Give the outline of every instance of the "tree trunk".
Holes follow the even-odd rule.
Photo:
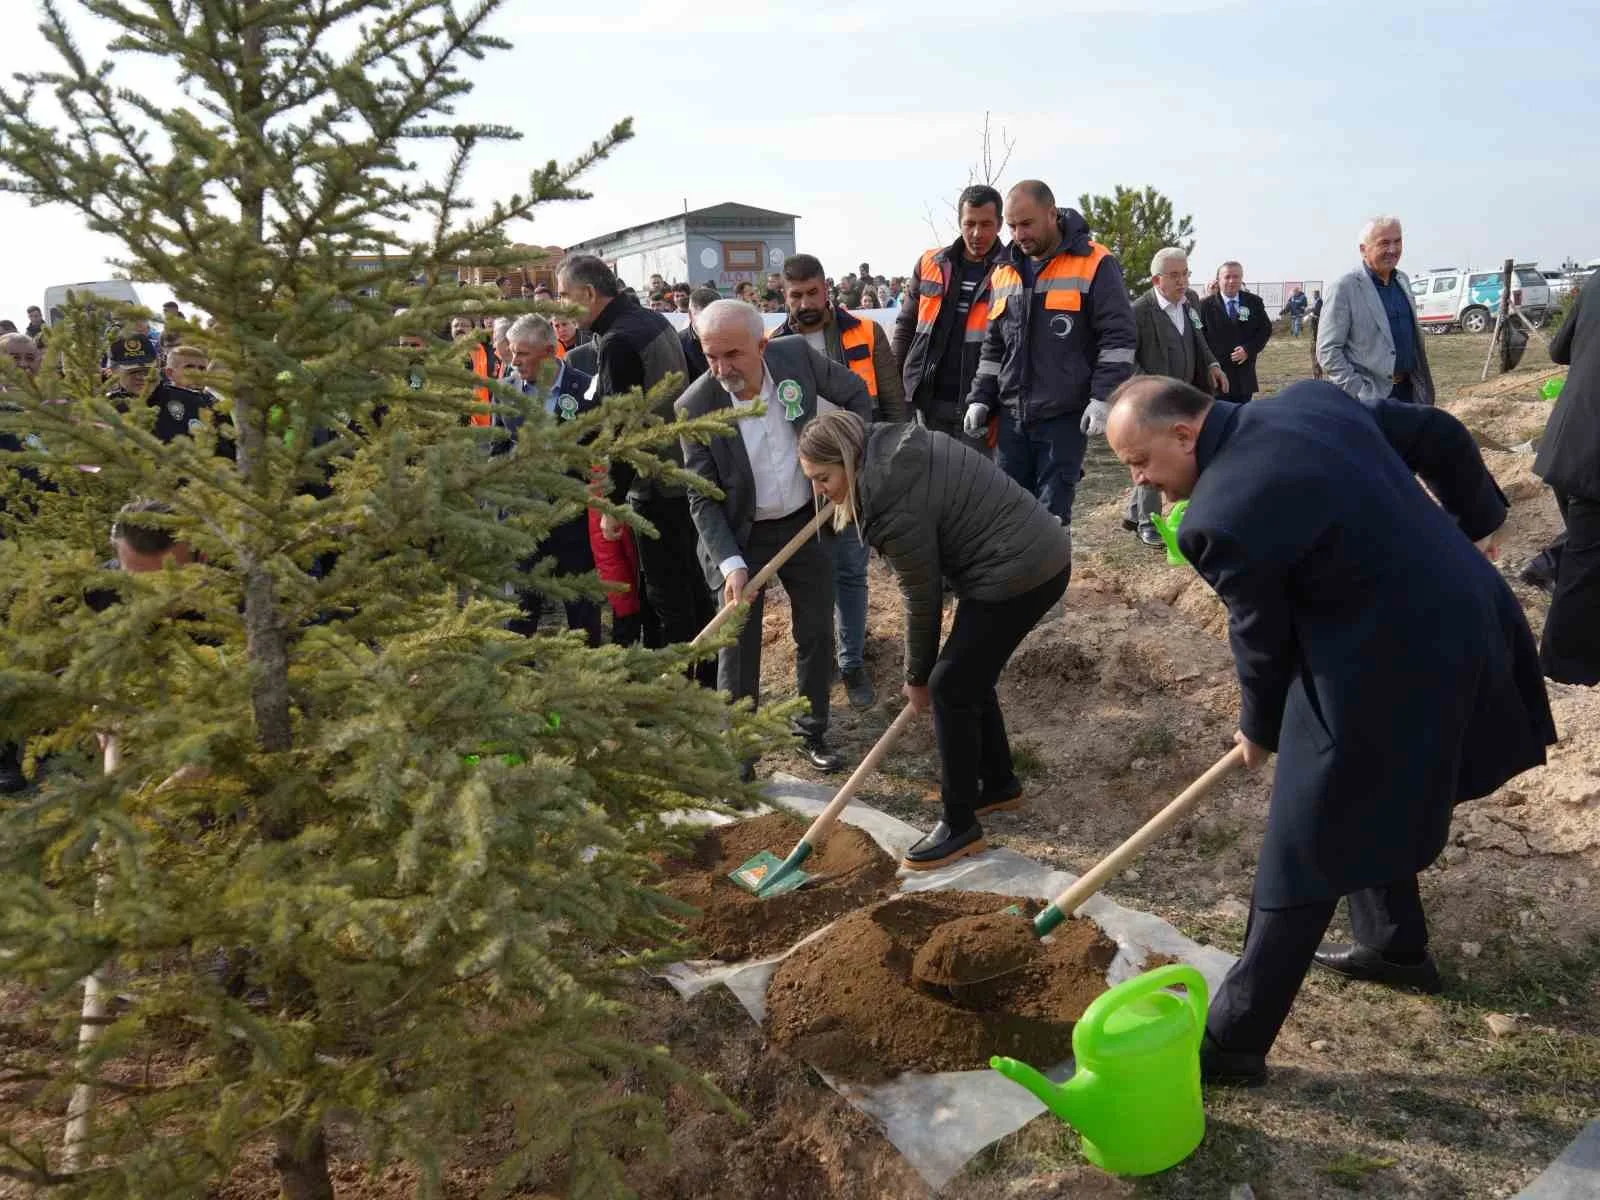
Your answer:
[[[278,1173],[280,1182],[280,1200],[336,1200],[328,1169],[326,1140],[320,1127],[308,1132],[303,1126],[288,1126],[279,1129],[275,1137],[277,1150],[273,1158],[273,1166]]]

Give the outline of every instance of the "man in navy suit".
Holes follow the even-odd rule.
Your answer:
[[[552,324],[541,315],[527,314],[514,321],[507,332],[513,366],[506,378],[525,394],[542,398],[545,413],[559,421],[572,420],[596,406],[591,377],[555,355],[556,335]],[[558,575],[579,575],[593,573],[595,566],[590,546],[587,512],[553,529],[535,556],[521,565],[526,571],[545,559],[553,559]],[[563,601],[568,628],[584,632],[591,646],[599,646],[602,636],[601,611],[598,601],[582,597]],[[524,588],[517,593],[524,616],[511,622],[510,629],[531,636],[537,629],[546,598],[534,588]],[[495,423],[508,430],[514,438],[522,422],[521,414],[502,406],[496,412]],[[555,362],[555,376],[546,390],[539,381],[546,363]]]
[[[1508,506],[1463,425],[1443,410],[1384,399],[1362,404],[1328,382],[1306,381],[1246,406],[1217,400],[1178,379],[1138,377],[1117,389],[1107,430],[1108,441],[1137,484],[1158,486],[1168,500],[1189,499],[1178,539],[1183,554],[1225,603],[1241,692],[1238,742],[1250,767],[1279,755],[1244,949],[1212,1003],[1201,1069],[1212,1082],[1261,1082],[1267,1054],[1313,961],[1348,976],[1423,991],[1439,991],[1416,876],[1444,849],[1454,804],[1488,794],[1518,773],[1542,763],[1556,737],[1532,636],[1522,610],[1489,558]],[[1355,945],[1319,945],[1340,897],[1348,897]]]

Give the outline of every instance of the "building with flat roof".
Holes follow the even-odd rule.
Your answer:
[[[623,283],[646,295],[651,276],[658,273],[668,283],[683,282],[714,287],[729,295],[740,282],[762,283],[768,271],[778,271],[786,258],[795,253],[795,215],[732,202],[725,203],[688,211],[583,241],[567,248],[568,254],[592,254],[607,262]]]

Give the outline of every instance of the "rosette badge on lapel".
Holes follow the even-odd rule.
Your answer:
[[[803,391],[800,384],[796,380],[786,379],[778,385],[777,394],[784,407],[784,415],[787,420],[794,421],[800,418],[803,413]]]

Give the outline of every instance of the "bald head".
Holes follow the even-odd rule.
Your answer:
[[[1195,451],[1199,436],[1213,403],[1212,397],[1180,380],[1159,376],[1138,376],[1122,385],[1112,393],[1106,436],[1113,451],[1129,469],[1135,485],[1158,487],[1169,502],[1189,497],[1199,474]]]

